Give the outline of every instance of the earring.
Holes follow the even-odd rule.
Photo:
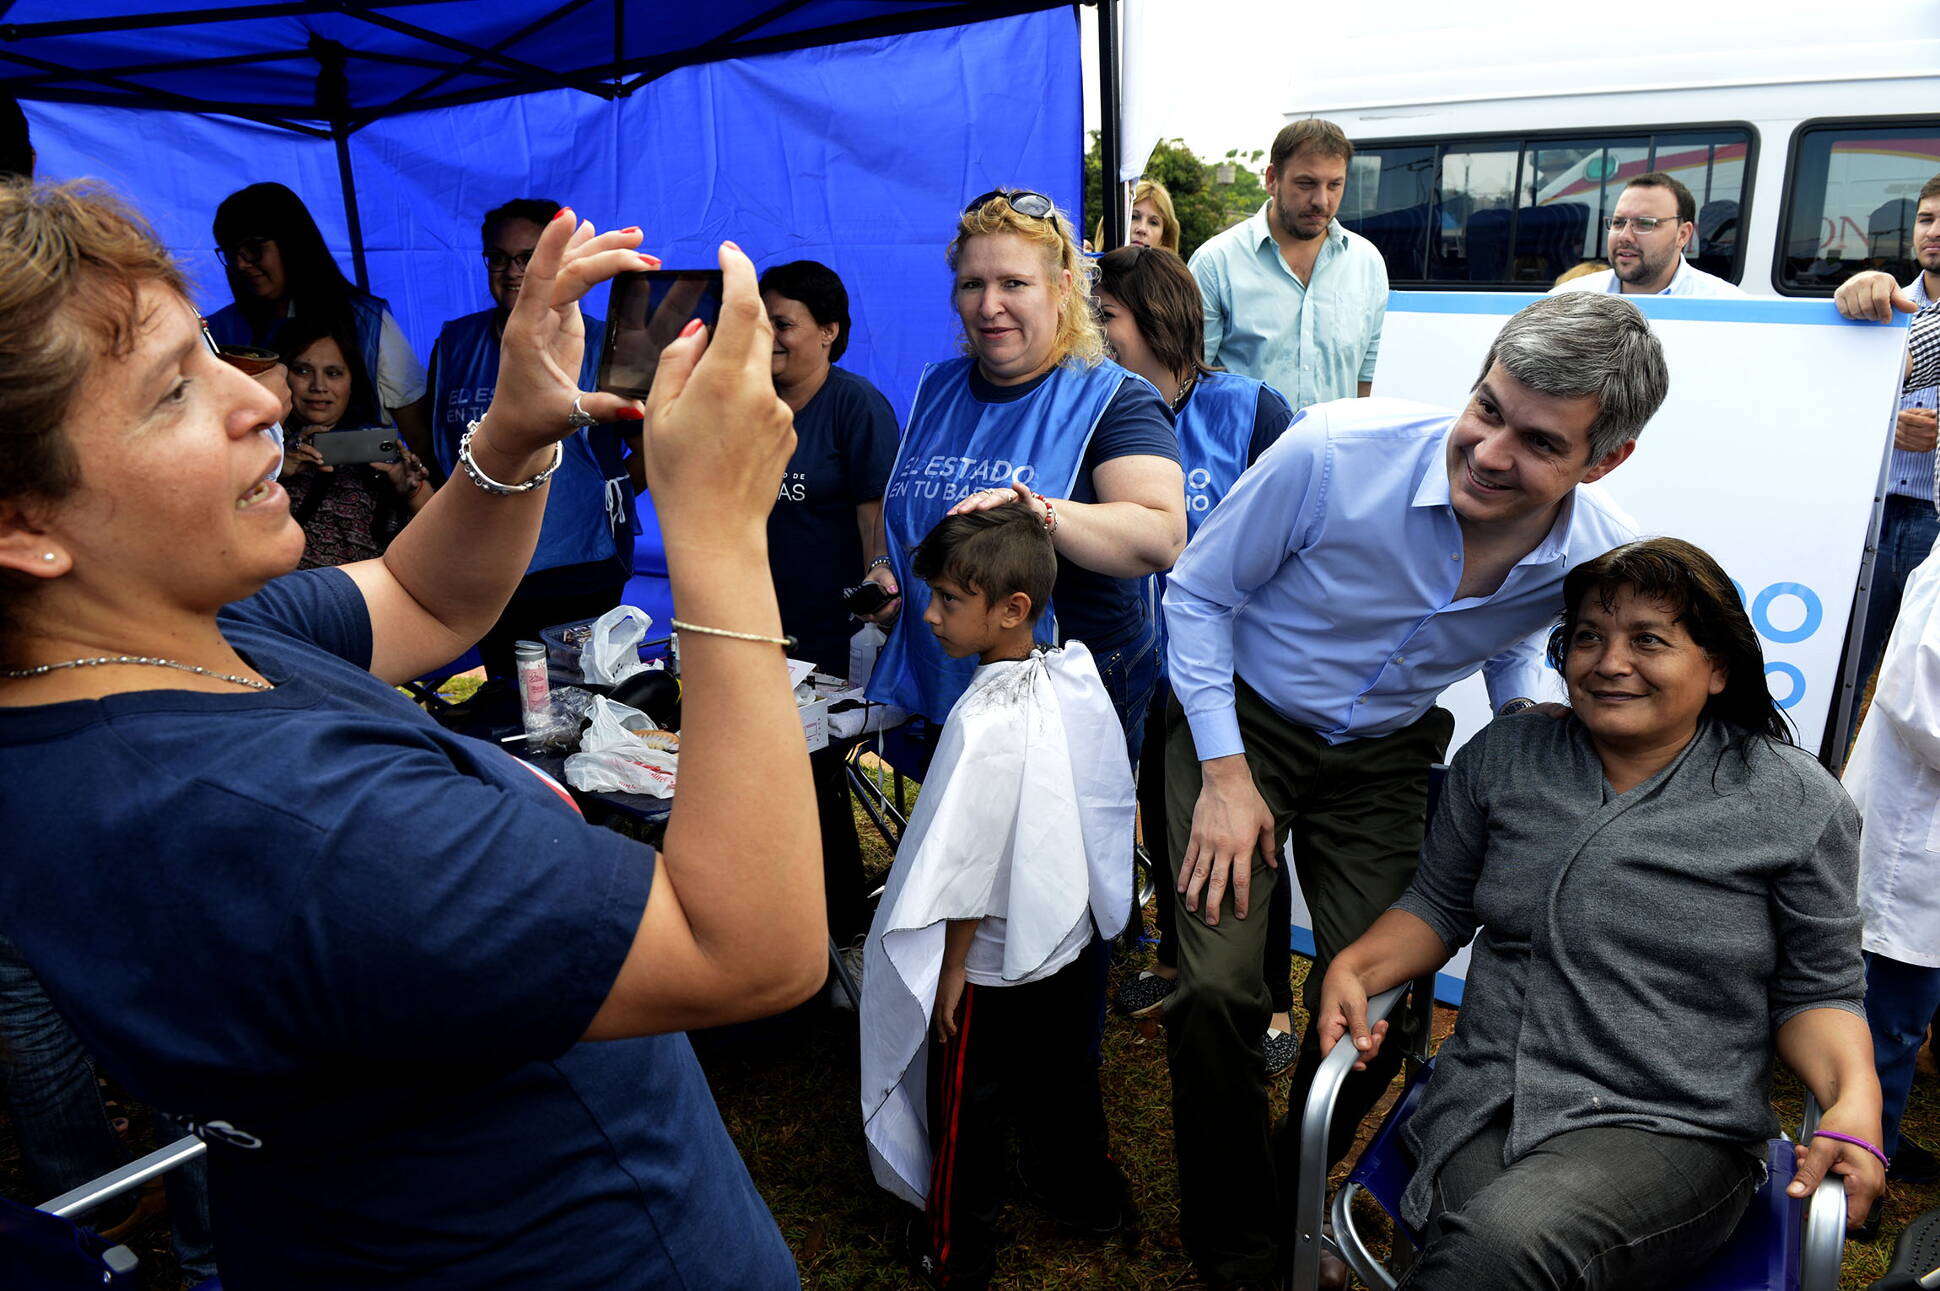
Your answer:
[[[43,562],[50,563],[54,562],[57,558],[55,553],[49,551],[42,553],[42,558]]]

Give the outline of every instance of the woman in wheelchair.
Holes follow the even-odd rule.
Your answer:
[[[1323,985],[1322,1050],[1345,1038],[1371,1058],[1387,1027],[1365,1023],[1368,997],[1436,970],[1474,937],[1462,1014],[1403,1139],[1418,1165],[1401,1208],[1426,1241],[1403,1287],[1654,1287],[1693,1267],[1725,1241],[1762,1178],[1763,1145],[1776,1129],[1768,1089],[1774,1049],[1824,1104],[1824,1119],[1788,1192],[1802,1198],[1828,1169],[1843,1175],[1853,1224],[1883,1189],[1879,1092],[1861,1006],[1864,984],[1855,898],[1857,813],[1836,780],[1792,742],[1767,688],[1761,648],[1730,579],[1704,551],[1677,539],[1653,539],[1624,546],[1571,570],[1549,656],[1568,684],[1569,714],[1526,713],[1494,722],[1455,756],[1412,888],[1335,961]]]

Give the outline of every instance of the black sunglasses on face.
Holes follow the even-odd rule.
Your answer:
[[[964,208],[965,215],[977,212],[994,200],[1002,199],[1017,213],[1028,218],[1047,219],[1055,212],[1055,204],[1045,195],[1028,190],[1003,189],[998,188],[974,199]]]

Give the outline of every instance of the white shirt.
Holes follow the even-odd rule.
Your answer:
[[[1680,255],[1670,284],[1658,294],[1669,296],[1743,298],[1749,295],[1742,288],[1724,279],[1697,268]],[[1594,291],[1619,295],[1622,285],[1613,269],[1585,275],[1552,288],[1547,294],[1553,295],[1574,291]]]
[[[1874,697],[1843,780],[1863,815],[1858,901],[1864,918],[1863,949],[1907,964],[1940,969],[1940,547],[1908,577],[1899,614],[1884,654]]]

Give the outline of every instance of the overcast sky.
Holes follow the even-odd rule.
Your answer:
[[[1169,64],[1181,70],[1178,76],[1166,76],[1162,68],[1138,77],[1138,92],[1154,97],[1161,138],[1181,137],[1203,159],[1216,160],[1233,147],[1246,152],[1267,147],[1283,122],[1281,99],[1286,93],[1285,82],[1276,76],[1270,41],[1256,43],[1232,39],[1234,31],[1284,32],[1288,26],[1287,5],[1256,0],[1200,0],[1187,6],[1176,0],[1138,0],[1166,13],[1176,5],[1192,15],[1192,21],[1167,28],[1165,36]],[[1099,128],[1097,76],[1097,8],[1080,6],[1085,85],[1085,124],[1087,131]]]

